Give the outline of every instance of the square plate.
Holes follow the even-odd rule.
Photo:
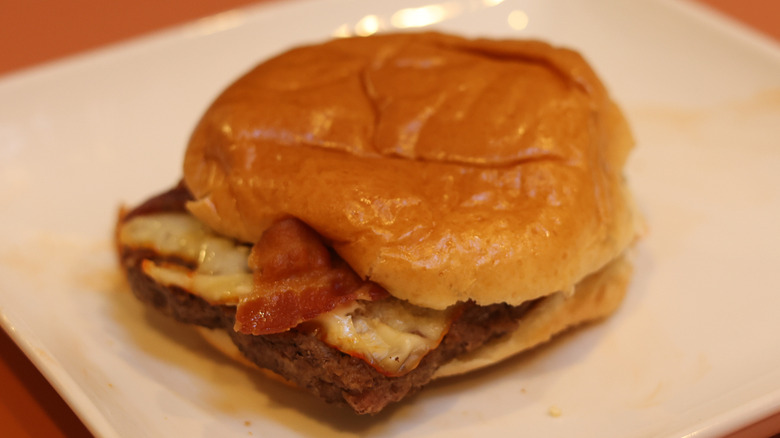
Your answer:
[[[228,12],[185,26],[0,79],[0,309],[1,323],[97,436],[444,436],[507,435],[516,431],[535,436],[700,436],[721,434],[780,410],[780,293],[780,147],[780,51],[777,46],[688,3],[664,1],[579,0],[545,1],[455,0],[434,4],[420,1],[322,0],[290,1]],[[636,274],[626,301],[614,317],[563,336],[557,342],[472,375],[437,382],[407,402],[371,418],[360,418],[266,379],[219,356],[191,330],[148,311],[133,299],[120,277],[111,245],[112,226],[120,203],[134,203],[178,181],[185,142],[200,113],[224,86],[261,59],[291,46],[340,34],[362,34],[423,25],[472,36],[535,37],[577,49],[590,60],[631,120],[638,144],[627,171],[651,230],[638,249]]]

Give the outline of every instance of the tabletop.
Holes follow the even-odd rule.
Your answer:
[[[38,0],[34,1],[0,0],[0,75],[22,71],[42,64],[175,25],[184,23],[227,10],[264,2],[285,0],[190,0],[186,2],[161,2],[154,0],[116,0],[109,2],[98,0]],[[20,437],[90,437],[90,432],[4,331],[0,330],[0,430],[3,436]],[[749,27],[771,40],[780,43],[780,2],[773,0],[693,0],[730,17],[743,26]],[[780,412],[732,434],[728,438],[766,437],[780,432]]]

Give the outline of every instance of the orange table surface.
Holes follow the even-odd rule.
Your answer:
[[[285,1],[281,0],[190,0],[186,2],[165,2],[150,0],[0,0],[0,75],[21,70],[63,57],[227,10],[265,1]],[[90,433],[74,413],[7,335],[0,330],[0,435],[8,437],[90,437]],[[695,0],[728,15],[780,43],[780,0]],[[728,437],[731,438],[767,437],[780,431],[780,412]]]

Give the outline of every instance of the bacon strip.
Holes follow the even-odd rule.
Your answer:
[[[317,233],[297,219],[289,218],[278,221],[268,229],[254,246],[250,254],[249,265],[254,273],[254,293],[240,300],[236,310],[235,330],[244,334],[261,335],[283,332],[344,304],[359,300],[375,300],[385,298],[390,294],[375,283],[361,279],[342,259],[328,250]]]

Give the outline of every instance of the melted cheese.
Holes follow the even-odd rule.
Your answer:
[[[323,341],[350,355],[360,357],[382,372],[388,375],[401,375],[415,368],[426,354],[437,346],[449,328],[452,312],[421,308],[396,299],[392,299],[370,302],[357,301],[344,308],[335,310],[319,316],[315,321],[319,322],[323,328]]]
[[[156,263],[147,259],[141,264],[144,273],[159,283],[168,286],[176,286],[201,297],[213,304],[236,305],[242,297],[253,293],[253,276],[247,265],[249,247],[218,235],[188,214],[180,213],[163,213],[136,217],[123,224],[119,238],[122,245],[134,248],[145,248],[164,256],[174,257],[191,262],[197,267],[193,270],[176,263]],[[421,308],[393,298],[372,302],[358,301],[318,316],[315,321],[320,328],[318,332],[323,342],[349,355],[361,358],[385,375],[401,375],[416,368],[422,358],[438,345],[450,326],[453,312]]]
[[[162,213],[135,217],[122,225],[119,238],[122,244],[129,247],[149,249],[163,256],[176,257],[197,265],[196,270],[190,270],[180,265],[172,263],[158,264],[146,259],[142,265],[144,273],[159,283],[168,286],[175,286],[200,296],[212,304],[237,304],[241,297],[251,294],[253,290],[253,277],[247,263],[250,248],[215,234],[211,230],[188,214],[180,213]]]
[[[213,274],[206,274],[189,270],[177,264],[157,264],[149,260],[144,260],[142,267],[143,272],[157,282],[166,286],[176,286],[199,296],[212,304],[223,304],[236,305],[241,297],[249,295],[253,292],[253,274],[242,273],[217,275]]]

